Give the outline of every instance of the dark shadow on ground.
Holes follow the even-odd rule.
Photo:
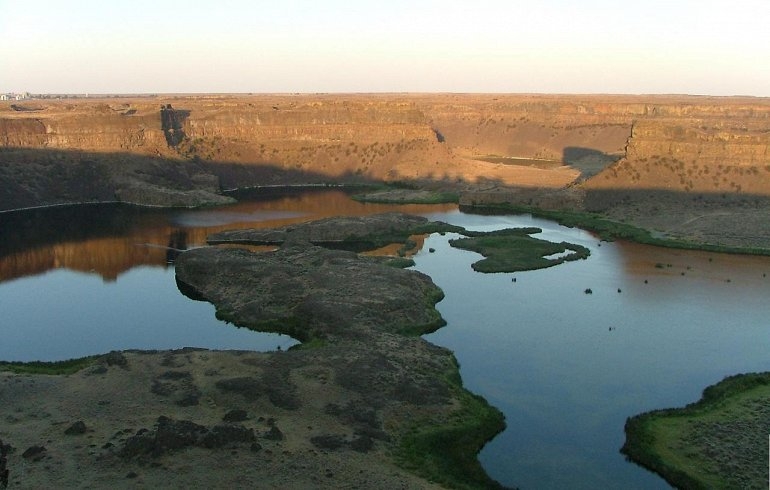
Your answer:
[[[594,149],[581,147],[566,147],[563,151],[562,159],[565,164],[580,171],[579,181],[583,181],[597,174],[605,168],[620,159],[622,155],[611,155]]]

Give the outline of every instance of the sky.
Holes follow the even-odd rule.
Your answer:
[[[770,96],[770,0],[652,0],[632,2],[613,0],[458,0],[223,0],[207,2],[192,0],[0,0],[0,92],[65,93],[218,93],[419,92],[692,94]]]

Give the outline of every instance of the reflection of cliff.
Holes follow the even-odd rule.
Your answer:
[[[126,206],[79,206],[22,213],[14,213],[3,216],[13,229],[3,228],[4,242],[0,244],[0,282],[62,268],[99,274],[106,280],[114,280],[122,273],[139,265],[166,266],[175,259],[179,252],[190,247],[204,245],[208,234],[228,229],[283,226],[290,223],[325,217],[350,215],[364,215],[397,210],[412,213],[452,209],[451,205],[428,206],[422,205],[395,206],[384,204],[364,204],[353,201],[344,193],[337,190],[313,193],[301,193],[215,209],[182,211],[157,211],[136,209]]]
[[[98,239],[81,242],[70,242],[57,244],[45,247],[26,250],[0,259],[0,281],[4,281],[45,272],[52,269],[63,268],[83,272],[97,273],[106,281],[115,280],[119,275],[135,266],[144,265],[166,265],[166,250],[162,248],[148,247],[134,242],[133,238],[117,238],[115,239]]]

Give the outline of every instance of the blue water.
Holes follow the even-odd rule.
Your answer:
[[[624,488],[669,488],[660,478],[626,461],[618,451],[624,440],[623,425],[628,416],[652,409],[684,405],[698,399],[703,388],[735,373],[770,370],[770,303],[765,299],[770,289],[770,258],[733,257],[715,254],[691,253],[628,244],[600,243],[591,233],[528,217],[480,217],[451,213],[430,216],[474,229],[485,230],[514,226],[538,226],[544,230],[542,237],[555,241],[565,240],[587,246],[593,254],[587,259],[542,270],[509,274],[480,274],[469,266],[481,256],[449,247],[451,235],[430,237],[416,258],[417,269],[430,275],[447,295],[437,307],[449,324],[426,339],[454,350],[459,361],[464,385],[504,412],[509,427],[484,448],[479,458],[491,476],[504,484],[530,488]]]
[[[671,250],[624,243],[602,243],[590,233],[525,216],[474,216],[455,211],[431,212],[425,216],[479,230],[535,226],[543,229],[542,238],[581,244],[592,250],[590,258],[542,270],[507,274],[475,273],[469,265],[481,256],[448,246],[453,234],[429,236],[415,259],[417,269],[430,275],[446,296],[437,306],[448,324],[426,339],[456,352],[465,386],[504,412],[509,427],[482,450],[479,458],[490,475],[505,485],[527,488],[641,488],[668,488],[662,479],[626,461],[620,453],[625,418],[651,409],[681,406],[698,399],[703,388],[735,373],[770,370],[770,258],[734,256]],[[58,222],[71,223],[72,216],[57,214],[41,226],[35,218],[23,219],[20,225],[34,236],[35,247],[26,255],[25,236],[0,230],[2,238],[14,238],[12,248],[0,255],[0,360],[57,360],[123,349],[169,349],[189,346],[217,349],[276,350],[296,343],[289,337],[240,329],[216,320],[213,305],[185,298],[176,288],[173,265],[167,263],[163,247],[171,243],[201,244],[209,227],[300,219],[345,213],[356,214],[388,211],[386,207],[361,205],[335,193],[318,193],[313,196],[247,204],[215,210],[132,213],[99,208],[96,218],[81,216],[76,225],[61,228],[68,234],[58,242],[48,231]],[[93,264],[104,268],[114,254],[116,269],[111,273],[80,272],[60,266],[68,261],[87,271],[96,252],[103,254]],[[128,256],[137,263],[123,266]]]
[[[0,306],[4,319],[0,327],[0,359],[8,361],[60,360],[126,349],[173,349],[185,347],[202,347],[214,349],[237,349],[265,351],[288,348],[297,342],[287,336],[256,332],[226,324],[216,319],[214,306],[208,303],[193,301],[180,294],[176,286],[173,268],[141,266],[133,268],[114,281],[103,281],[99,275],[60,269],[53,270],[43,274],[0,283]]]

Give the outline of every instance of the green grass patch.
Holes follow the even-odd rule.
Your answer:
[[[477,454],[486,443],[505,428],[504,416],[500,411],[491,406],[481,397],[473,394],[462,388],[459,375],[459,366],[453,372],[446,375],[447,382],[453,386],[460,401],[460,408],[452,415],[450,420],[434,421],[426,417],[421,417],[414,421],[400,440],[395,453],[396,462],[401,466],[427,479],[449,488],[466,489],[499,489],[503,487],[487,475],[477,459]]]
[[[415,337],[435,332],[440,328],[446,325],[446,322],[439,312],[434,306],[445,298],[444,293],[440,288],[436,287],[426,293],[423,301],[426,309],[429,313],[430,319],[426,322],[419,324],[411,323],[392,329],[402,335]]]
[[[458,203],[460,198],[460,194],[455,192],[445,191],[433,191],[410,189],[402,187],[387,187],[374,191],[351,196],[352,199],[361,202],[388,204],[435,204]]]
[[[500,272],[512,272],[541,269],[557,265],[567,261],[572,261],[587,258],[590,254],[590,250],[582,246],[566,242],[556,243],[531,237],[529,234],[541,232],[539,228],[524,228],[520,229],[505,229],[487,233],[475,232],[466,232],[474,236],[450,240],[450,246],[479,253],[486,258],[472,264],[472,268],[479,272],[491,273]],[[552,255],[568,252],[572,252],[556,258],[545,258]]]
[[[58,361],[47,362],[43,361],[23,362],[0,362],[0,371],[22,374],[66,375],[75,373],[93,364],[102,356],[88,356],[80,358]]]
[[[449,232],[462,233],[466,233],[463,227],[440,222],[426,222],[428,223],[414,226],[410,228],[384,230],[363,236],[355,235],[350,236],[338,242],[320,243],[322,242],[314,242],[314,244],[330,248],[361,252],[373,250],[395,243],[400,243],[404,245],[402,249],[404,253],[417,245],[410,237],[420,235],[428,235],[434,233],[445,233]]]
[[[405,269],[411,267],[415,265],[415,261],[411,258],[399,257],[386,257],[382,263],[387,266],[397,268]]]
[[[626,424],[626,442],[621,451],[637,463],[661,475],[672,485],[682,488],[767,488],[768,422],[770,418],[770,373],[752,373],[730,377],[704,390],[702,399],[683,408],[652,411],[629,419]]]
[[[723,246],[654,236],[650,231],[629,224],[616,222],[596,213],[550,210],[546,210],[533,207],[507,204],[497,204],[493,205],[473,206],[461,206],[461,211],[470,212],[496,214],[504,213],[519,214],[526,214],[555,221],[564,226],[580,228],[594,232],[603,240],[610,241],[622,239],[639,243],[677,249],[699,250],[722,253],[757,255],[770,255],[770,249],[742,247]]]

